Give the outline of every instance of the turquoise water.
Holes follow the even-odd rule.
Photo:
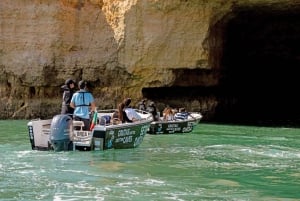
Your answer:
[[[300,130],[289,128],[277,128],[219,125],[200,123],[192,133],[169,135],[146,135],[141,146],[135,149],[86,152],[63,152],[35,151],[31,150],[27,130],[27,121],[18,120],[14,121],[0,121],[0,201],[17,200],[51,200],[60,201],[64,200],[77,201],[81,200],[102,201],[151,201],[176,200],[180,201],[203,200],[213,201],[224,200],[253,200],[274,201],[283,200],[291,201],[300,200]]]

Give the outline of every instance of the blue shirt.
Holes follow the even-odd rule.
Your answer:
[[[75,93],[74,94],[72,97],[71,102],[74,103],[75,107],[74,113],[73,114],[78,117],[86,119],[89,119],[89,109],[92,102],[94,102],[94,99],[91,93],[85,90],[81,89],[81,90]]]

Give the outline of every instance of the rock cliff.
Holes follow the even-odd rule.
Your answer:
[[[134,105],[143,97],[155,101],[160,110],[167,105],[175,107],[185,106],[188,110],[199,111],[205,114],[205,119],[213,118],[216,111],[223,112],[234,105],[236,100],[245,100],[239,96],[239,92],[230,91],[232,85],[239,85],[240,79],[233,83],[239,76],[232,76],[235,72],[242,73],[238,68],[242,64],[234,61],[239,61],[238,44],[230,41],[235,37],[241,42],[255,38],[252,42],[261,42],[254,36],[248,36],[245,30],[248,22],[253,29],[255,23],[262,24],[259,19],[264,19],[268,16],[279,16],[296,14],[299,10],[299,3],[294,1],[272,0],[115,0],[39,0],[35,1],[23,0],[0,0],[0,20],[1,24],[0,41],[0,96],[1,100],[0,111],[0,118],[23,118],[50,117],[60,112],[62,94],[60,87],[68,77],[78,81],[82,79],[87,80],[95,97],[98,108],[112,108],[125,97],[132,97]],[[259,32],[263,39],[268,38],[263,32]],[[246,54],[255,54],[252,48]],[[216,110],[221,104],[222,110]],[[251,18],[256,21],[251,23]]]

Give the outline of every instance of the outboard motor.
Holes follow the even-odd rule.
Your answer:
[[[72,136],[72,130],[73,132],[72,123],[72,118],[68,115],[60,114],[62,115],[57,115],[53,117],[52,122],[50,128],[50,142],[55,152],[56,151],[65,151],[72,150],[72,141],[70,140],[70,136]]]

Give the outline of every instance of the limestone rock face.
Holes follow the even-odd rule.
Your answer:
[[[60,87],[68,77],[77,80],[85,79],[90,83],[98,108],[108,108],[115,107],[123,98],[131,96],[135,105],[142,97],[156,100],[160,107],[172,103],[176,106],[183,104],[196,111],[212,111],[217,103],[216,97],[209,95],[201,96],[194,93],[187,98],[178,94],[172,101],[163,95],[157,97],[154,89],[184,87],[190,89],[194,87],[213,87],[218,86],[221,76],[220,72],[222,53],[219,49],[224,43],[219,36],[223,34],[221,21],[225,18],[229,20],[234,17],[233,8],[257,6],[263,2],[265,6],[278,6],[280,1],[246,0],[242,1],[232,0],[227,1],[219,0],[56,0],[40,0],[36,1],[22,0],[0,0],[0,90],[0,118],[22,118],[51,117],[60,112],[62,94]]]

